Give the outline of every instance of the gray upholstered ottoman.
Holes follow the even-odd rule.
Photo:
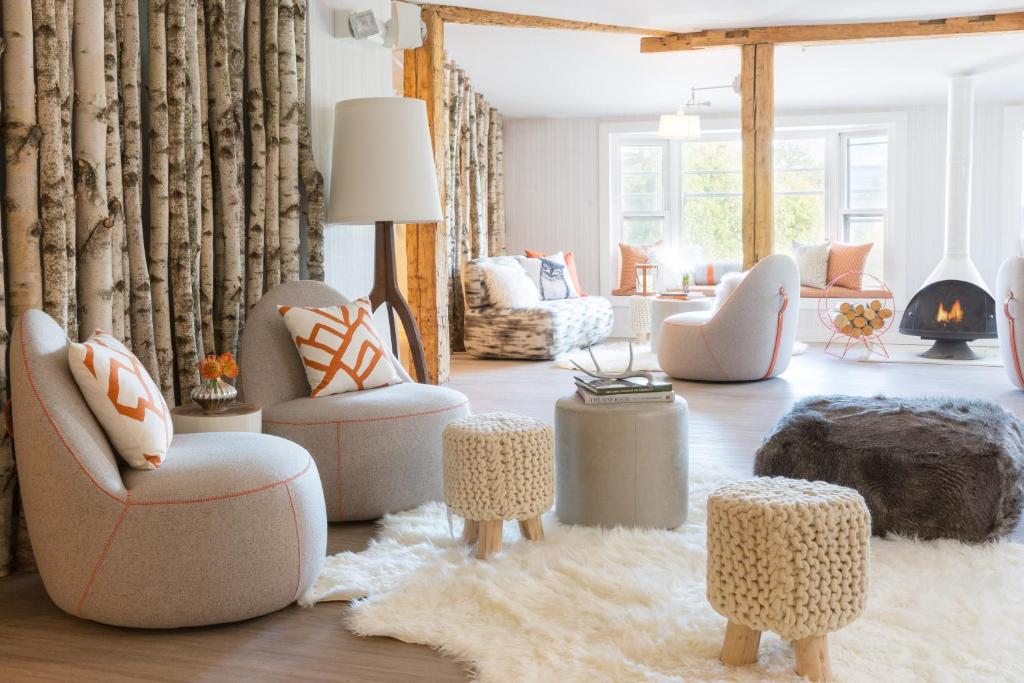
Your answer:
[[[555,422],[556,472],[556,515],[562,523],[609,527],[620,526],[675,528],[685,521],[687,512],[688,412],[686,401],[678,396],[673,403],[631,403],[588,405],[575,395],[557,401]]]

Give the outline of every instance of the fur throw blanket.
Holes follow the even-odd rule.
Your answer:
[[[994,403],[957,399],[905,399],[878,397],[818,396],[801,401],[782,418],[757,452],[754,470],[755,475],[820,480],[854,488],[863,495],[871,512],[874,535],[894,533],[927,539],[951,538],[966,542],[990,541],[1010,534],[1020,520],[1024,498],[1024,423]]]

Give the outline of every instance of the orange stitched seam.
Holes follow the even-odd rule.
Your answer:
[[[301,585],[301,571],[302,565],[301,542],[296,512],[292,495],[290,491],[290,486],[286,483],[285,488],[292,514],[296,540],[297,560],[297,570],[296,587],[293,600],[298,598]]]
[[[311,468],[313,462],[310,458],[302,471],[285,479],[261,486],[231,493],[194,499],[179,499],[136,501],[129,503],[134,506],[177,505],[206,503],[241,497],[258,493],[287,484],[305,475]]]
[[[714,353],[712,347],[708,341],[703,326],[701,326],[700,331],[702,339],[711,357],[719,371],[724,377],[729,378],[729,373],[726,372]]]
[[[114,494],[99,483],[68,443],[41,399],[38,390],[31,372],[25,348],[24,337],[25,316],[22,316],[19,322],[19,343],[24,366],[29,383],[37,400],[58,438],[79,467],[97,489],[110,498],[120,503],[124,504],[126,500]]]
[[[1019,383],[1024,387],[1024,378],[1018,353],[1015,327],[1016,321],[1010,313],[1009,306],[1011,301],[1016,299],[1011,290],[1004,304],[1004,313],[1009,323],[1009,330],[1011,353],[1013,359],[1015,372]]]
[[[76,615],[81,617],[83,608],[86,601],[97,578],[103,563],[108,552],[119,529],[127,515],[131,502],[131,494],[128,492],[121,511],[110,533],[106,542],[101,550],[96,562],[76,606]]]
[[[338,515],[339,521],[343,521],[343,488],[341,434],[340,423],[336,424],[337,469],[338,485],[338,495],[339,499],[338,506]]]
[[[275,420],[262,420],[266,424],[275,424],[305,426],[315,425],[334,424],[338,425],[342,424],[371,423],[380,421],[395,420],[420,416],[435,414],[457,409],[468,405],[468,398],[467,400],[455,405],[443,408],[420,412],[394,416],[371,418],[344,420],[331,420],[304,422],[297,421]]]

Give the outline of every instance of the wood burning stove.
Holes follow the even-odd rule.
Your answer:
[[[966,360],[977,358],[966,342],[997,337],[994,299],[982,288],[972,283],[959,280],[942,280],[928,285],[915,295],[905,310],[899,328],[901,333],[935,341],[934,346],[921,355],[932,358]]]
[[[900,325],[900,332],[936,342],[922,357],[964,360],[977,358],[966,342],[997,337],[995,303],[982,277],[969,257],[969,247],[974,104],[973,85],[970,77],[950,78],[947,126],[947,151],[945,253],[943,258],[905,309]]]

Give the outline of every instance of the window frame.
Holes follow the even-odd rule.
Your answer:
[[[776,139],[827,136],[825,170],[826,232],[829,239],[842,240],[845,215],[865,213],[863,209],[845,212],[845,164],[839,164],[838,155],[845,154],[839,143],[840,135],[886,134],[888,138],[887,175],[887,205],[884,218],[883,272],[887,283],[897,295],[905,290],[905,273],[898,267],[906,252],[906,207],[902,195],[906,186],[906,111],[837,114],[817,114],[782,116],[776,119]],[[618,146],[623,139],[656,141],[657,120],[599,122],[599,178],[602,258],[599,264],[602,295],[609,296],[617,285],[618,271],[618,243],[622,235],[618,209]],[[680,141],[668,141],[670,150],[667,173],[666,245],[679,247],[682,237],[682,157]],[[702,119],[702,140],[739,138],[739,121],[734,117],[707,116]]]

